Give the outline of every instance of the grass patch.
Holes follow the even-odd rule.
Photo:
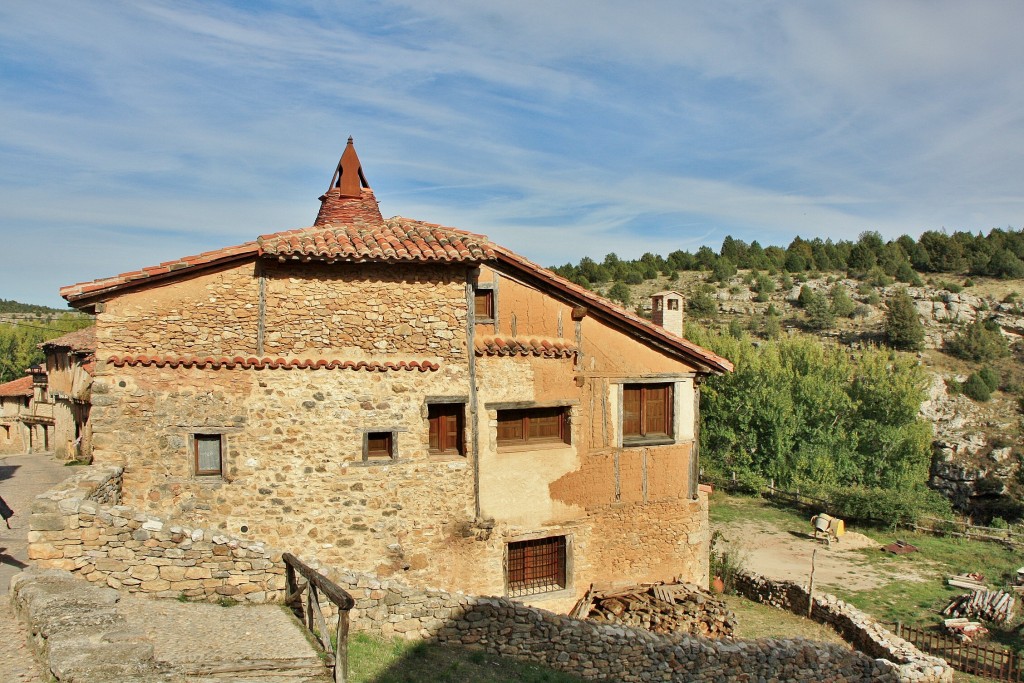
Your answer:
[[[410,642],[399,639],[386,639],[365,633],[351,635],[349,651],[350,677],[354,683],[459,683],[467,681],[483,683],[585,683],[583,679],[537,665],[497,656],[478,650],[418,642]]]
[[[737,595],[725,595],[724,598],[729,608],[736,614],[737,622],[736,637],[748,639],[767,638],[804,638],[820,642],[828,642],[844,645],[848,645],[833,629],[827,626],[784,610],[757,603]]]

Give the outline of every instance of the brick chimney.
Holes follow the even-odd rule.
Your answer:
[[[678,337],[682,337],[684,316],[683,314],[685,301],[684,296],[675,291],[663,291],[652,294],[652,321]]]
[[[379,223],[383,221],[376,198],[366,180],[353,144],[353,139],[350,135],[345,149],[337,166],[329,188],[320,198],[321,205],[314,226],[336,223],[343,224],[370,223]]]

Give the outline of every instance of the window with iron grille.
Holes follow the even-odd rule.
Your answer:
[[[670,382],[662,384],[623,384],[622,428],[623,444],[670,441],[674,438],[673,417],[673,386]]]
[[[497,446],[528,445],[550,443],[570,443],[569,407],[497,410]]]
[[[507,548],[506,576],[509,596],[523,596],[555,591],[567,588],[567,564],[566,559],[567,545],[565,536],[555,536],[546,538],[508,543]]]
[[[438,403],[428,405],[429,439],[429,452],[434,455],[464,455],[464,423],[465,403]]]
[[[194,474],[201,476],[222,475],[223,434],[194,434],[193,438],[194,456]]]

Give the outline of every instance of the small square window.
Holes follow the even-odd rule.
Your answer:
[[[510,543],[507,548],[506,578],[509,596],[522,596],[561,590],[567,587],[567,544],[565,535]]]
[[[428,405],[429,439],[429,453],[436,455],[464,455],[464,421],[465,403],[439,403]]]
[[[199,476],[222,476],[222,469],[223,437],[219,434],[193,434],[194,456],[195,460],[194,465],[195,474]]]
[[[494,317],[494,293],[493,289],[475,289],[474,296],[475,317],[478,322],[492,321]]]
[[[667,310],[679,310],[679,299],[667,299]]]
[[[394,458],[394,432],[369,432],[365,434],[364,451],[364,460],[389,460]]]

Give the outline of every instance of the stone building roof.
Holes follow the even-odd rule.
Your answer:
[[[260,236],[257,241],[262,254],[276,256],[281,260],[325,260],[329,262],[340,260],[407,261],[480,261],[494,259],[494,251],[485,237],[456,229],[398,217],[369,224],[360,221],[346,224],[327,223],[307,228]]]
[[[0,398],[19,397],[31,397],[33,394],[33,378],[27,375],[18,379],[0,385]]]
[[[733,369],[731,362],[624,309],[609,300],[571,282],[478,234],[400,217],[383,220],[372,190],[367,183],[350,137],[328,190],[320,197],[321,205],[315,224],[311,227],[264,235],[254,241],[177,260],[108,278],[66,286],[59,293],[76,307],[88,310],[106,296],[116,292],[260,257],[270,257],[285,261],[367,261],[399,263],[425,262],[442,263],[497,263],[514,270],[518,276],[621,329],[626,333],[673,355],[680,356],[704,372],[727,372]],[[537,348],[529,345],[532,354]]]
[[[46,349],[51,348],[66,348],[73,352],[94,352],[96,348],[96,331],[95,324],[91,326],[69,333],[57,338],[45,341],[37,345],[40,348]]]

